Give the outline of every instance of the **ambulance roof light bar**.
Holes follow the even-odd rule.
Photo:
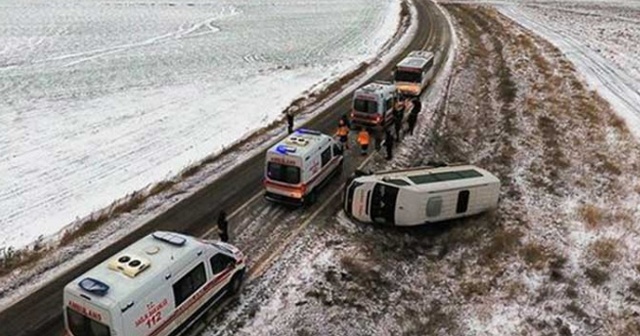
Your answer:
[[[276,147],[276,151],[281,154],[295,153],[297,148],[284,145],[280,145]]]
[[[186,242],[185,238],[170,232],[158,231],[152,234],[153,238],[162,241],[171,245],[179,247],[183,246]]]
[[[313,130],[301,128],[300,130],[299,128],[296,132],[300,134],[304,134],[319,135],[322,133],[316,130]]]
[[[106,295],[110,287],[103,282],[93,278],[87,277],[80,281],[79,286],[84,290],[90,293],[101,297]]]

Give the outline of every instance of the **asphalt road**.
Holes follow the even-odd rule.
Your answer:
[[[291,232],[300,232],[303,224],[314,215],[322,211],[336,210],[339,205],[339,190],[347,177],[361,164],[364,158],[350,151],[346,158],[344,173],[336,178],[318,196],[319,201],[313,206],[297,209],[292,209],[269,203],[259,196],[262,192],[262,178],[265,152],[260,152],[239,165],[231,171],[134,232],[92,257],[88,260],[0,313],[0,336],[61,335],[63,331],[62,310],[62,289],[69,282],[92,267],[150,232],[157,230],[172,230],[200,236],[207,234],[214,224],[212,220],[221,208],[233,213],[230,219],[230,227],[232,242],[242,248],[250,259],[250,281],[258,276],[277,256],[283,246],[296,237]],[[419,0],[416,2],[419,24],[417,34],[406,50],[395,57],[388,65],[374,75],[374,79],[388,79],[392,67],[411,50],[425,49],[429,50],[442,49],[449,43],[449,28],[446,20],[432,2]],[[310,120],[305,127],[319,130],[330,134],[334,132],[339,117],[350,108],[351,96],[347,95],[323,113]]]

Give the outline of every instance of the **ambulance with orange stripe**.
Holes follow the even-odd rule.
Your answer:
[[[111,258],[106,260],[73,281],[64,288],[63,300],[64,318],[67,335],[80,336],[155,336],[177,335],[189,327],[208,310],[220,302],[226,293],[236,293],[241,287],[246,266],[244,256],[237,248],[222,242],[202,240],[177,233],[158,231],[141,239]]]
[[[272,147],[267,151],[264,181],[266,200],[292,205],[312,204],[316,201],[318,191],[331,177],[342,170],[343,160],[343,149],[341,144],[330,136],[314,130],[299,129]]]

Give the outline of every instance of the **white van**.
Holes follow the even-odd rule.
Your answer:
[[[217,303],[226,293],[238,291],[242,283],[245,267],[245,257],[238,249],[226,243],[202,240],[176,233],[158,231],[142,238],[111,258],[106,260],[71,282],[64,289],[64,320],[67,333],[74,336],[156,336],[175,335],[189,327],[205,312]]]
[[[396,101],[396,88],[392,83],[388,82],[377,81],[366,85],[356,90],[353,97],[352,111],[350,116],[351,122],[354,126],[367,127],[387,127],[393,123],[393,108]]]
[[[423,167],[392,171],[385,171],[353,178],[346,186],[344,200],[344,209],[347,214],[358,221],[400,226],[410,226],[436,222],[473,215],[497,207],[500,185],[499,179],[486,170],[470,165],[458,165],[460,166],[430,167]]]
[[[400,62],[395,67],[393,73],[395,87],[396,87],[398,94],[405,96],[418,96],[422,93],[433,76],[434,70],[434,53],[427,51],[412,51]]]
[[[341,171],[343,163],[343,149],[341,144],[331,137],[314,130],[299,129],[269,149],[266,156],[264,183],[266,191],[265,198],[272,201],[293,205],[312,204],[316,199],[317,191],[332,175]]]

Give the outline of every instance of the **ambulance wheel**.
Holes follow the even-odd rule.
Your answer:
[[[316,202],[317,198],[316,192],[317,191],[313,190],[306,196],[305,203],[308,205],[312,205]]]
[[[229,285],[230,287],[230,294],[234,294],[238,293],[242,285],[243,280],[244,276],[244,270],[235,274],[231,281]]]

